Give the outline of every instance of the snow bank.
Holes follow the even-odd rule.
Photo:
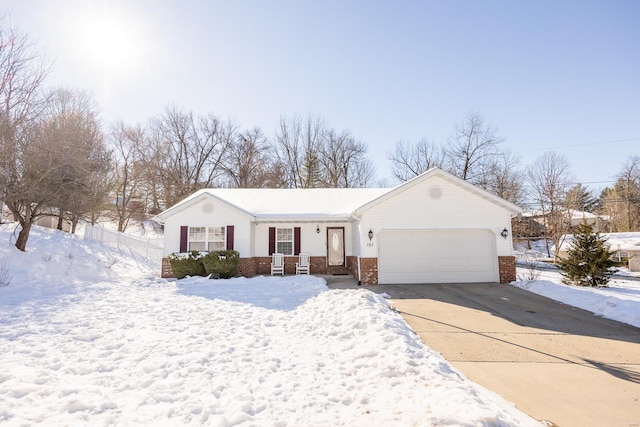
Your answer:
[[[541,280],[531,281],[522,281],[511,283],[515,286],[569,305],[589,311],[601,316],[635,326],[640,328],[640,282],[631,280],[615,279],[611,280],[608,288],[595,288],[571,286],[561,283],[561,273],[557,271],[543,271],[540,276]],[[521,273],[526,274],[524,268]]]
[[[8,287],[0,288],[0,347],[3,353],[0,368],[0,423],[11,425],[47,424],[52,425],[267,425],[282,426],[313,425],[527,426],[539,424],[497,395],[465,379],[440,356],[424,345],[399,315],[389,307],[385,299],[366,290],[328,291],[323,280],[311,276],[278,278],[266,277],[214,281],[196,278],[170,282],[150,277],[148,268],[121,255],[55,232],[37,230],[30,240],[31,250],[25,254],[0,245],[0,255],[8,258],[17,276]],[[6,241],[7,231],[1,229],[0,241]]]

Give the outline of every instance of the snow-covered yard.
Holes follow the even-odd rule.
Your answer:
[[[26,253],[19,253],[8,244],[13,227],[5,225],[0,226],[0,281],[11,282],[0,290],[0,425],[204,425],[219,426],[242,425],[348,425],[485,426],[539,425],[499,396],[467,380],[436,353],[424,345],[385,299],[367,290],[327,290],[323,278],[301,277],[237,279],[222,281],[194,278],[173,282],[157,279],[147,265],[106,248],[56,231],[34,228]]]
[[[597,289],[573,286],[562,285],[560,270],[554,271],[541,271],[537,280],[515,282],[513,285],[569,305],[587,310],[604,317],[640,327],[640,281],[625,280],[616,278],[611,280],[608,288],[601,288]],[[524,277],[528,274],[523,267],[517,269]]]
[[[542,241],[534,241],[530,250],[516,246],[516,256],[525,263],[517,267],[517,275],[520,280],[512,284],[563,303],[589,311],[601,316],[640,327],[640,281],[631,279],[640,278],[640,273],[633,273],[624,268],[618,268],[615,276],[610,281],[608,287],[599,289],[562,285],[562,278],[560,270],[537,260],[544,260],[548,258]],[[550,270],[535,271],[531,269],[537,265],[543,266]],[[535,280],[523,280],[532,278],[533,275]]]
[[[215,281],[202,278],[169,281],[158,279],[148,265],[109,248],[50,230],[34,228],[25,254],[10,246],[13,225],[0,225],[0,284],[11,282],[0,289],[0,425],[204,425],[219,426],[242,425],[397,425],[438,426],[447,425],[490,426],[539,425],[499,396],[469,381],[423,343],[383,298],[367,290],[328,290],[321,277],[264,277]],[[514,284],[640,327],[640,283],[615,280],[608,290],[577,289],[559,284],[559,273],[543,273],[539,280]]]

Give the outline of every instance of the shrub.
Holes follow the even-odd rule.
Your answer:
[[[521,263],[524,267],[523,272],[524,273],[518,274],[518,280],[525,281],[535,281],[539,279],[541,273],[540,269],[541,261],[536,256],[526,252],[524,257],[520,259]]]
[[[206,274],[199,251],[194,251],[186,253],[175,253],[168,256],[168,259],[172,270],[177,279],[181,279],[187,276],[203,276]]]
[[[8,261],[6,256],[3,256],[0,260],[0,287],[5,287],[10,285],[13,278],[13,274],[10,269]]]
[[[563,271],[563,282],[566,284],[573,284],[581,286],[600,287],[607,287],[610,276],[613,272],[612,267],[614,263],[610,258],[612,253],[606,243],[606,239],[602,238],[598,232],[593,233],[593,227],[585,222],[578,226],[574,236],[574,240],[571,244],[569,249],[567,258],[558,264]]]
[[[223,251],[210,252],[201,258],[205,270],[207,275],[211,275],[212,278],[228,278],[235,277],[238,271],[239,253],[233,250]]]

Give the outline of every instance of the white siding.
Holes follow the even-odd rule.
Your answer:
[[[510,220],[510,211],[438,176],[433,176],[364,211],[361,219],[360,236],[363,257],[378,257],[378,248],[377,241],[378,235],[382,230],[433,229],[484,229],[492,231],[496,237],[496,255],[512,255]],[[508,239],[504,239],[499,233],[506,227],[509,233]],[[367,234],[370,229],[375,234],[370,246]]]
[[[223,226],[234,225],[234,249],[239,252],[241,257],[251,257],[250,216],[222,202],[204,196],[203,198],[169,217],[165,220],[164,227],[164,256],[180,251],[180,227],[183,226]]]
[[[301,252],[306,252],[311,254],[311,256],[326,256],[327,240],[327,227],[344,227],[345,231],[345,252],[347,256],[352,255],[353,251],[353,241],[351,223],[297,223],[293,222],[287,223],[274,223],[264,222],[255,224],[255,250],[252,256],[269,256],[268,251],[268,242],[269,238],[268,233],[269,227],[286,228],[301,227]],[[319,225],[320,233],[315,232]]]

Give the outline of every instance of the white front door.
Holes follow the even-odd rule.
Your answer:
[[[344,232],[344,227],[338,228],[327,228],[327,258],[329,266],[344,266],[345,264]]]

